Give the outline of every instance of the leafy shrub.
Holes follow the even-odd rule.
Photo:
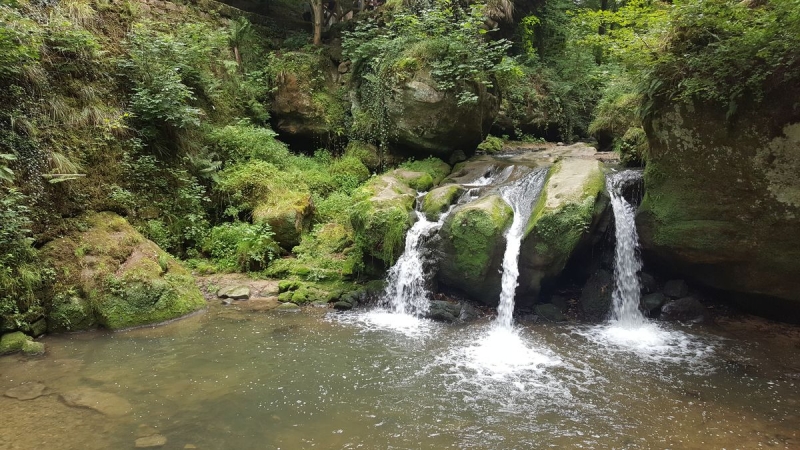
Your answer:
[[[268,224],[255,225],[244,222],[237,222],[233,223],[225,223],[212,228],[208,237],[203,243],[203,251],[208,253],[220,267],[227,270],[248,271],[256,271],[264,269],[274,257],[279,254],[280,249],[273,239],[273,234]]]
[[[209,139],[221,155],[228,159],[238,162],[256,159],[271,163],[281,168],[285,167],[289,161],[289,151],[286,145],[276,139],[277,133],[268,128],[254,126],[245,121],[240,121],[239,123],[212,130],[209,134]]]

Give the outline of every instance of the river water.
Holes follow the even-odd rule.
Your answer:
[[[468,325],[443,325],[424,321],[402,333],[366,319],[370,313],[308,309],[300,313],[248,312],[213,304],[207,312],[165,326],[114,333],[92,332],[44,338],[49,353],[39,358],[0,357],[0,393],[34,381],[46,385],[43,395],[30,401],[0,396],[0,449],[89,449],[132,448],[137,438],[156,435],[167,439],[165,449],[437,449],[642,448],[711,449],[800,448],[800,346],[799,329],[758,320],[734,321],[713,326],[658,326],[668,338],[663,347],[626,346],[602,339],[602,326],[521,324],[501,335],[488,319]],[[93,409],[68,406],[61,397],[78,389],[100,392],[129,403],[131,412],[107,416]]]

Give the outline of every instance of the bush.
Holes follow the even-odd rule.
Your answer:
[[[290,153],[286,145],[276,139],[277,133],[268,128],[253,126],[244,120],[234,125],[230,125],[210,131],[208,138],[219,155],[223,156],[223,159],[239,162],[255,159],[271,163],[284,169],[289,162]]]
[[[202,246],[204,252],[208,253],[219,267],[225,270],[233,270],[246,272],[262,270],[279,254],[280,248],[272,238],[273,234],[268,224],[255,225],[243,222],[223,223],[213,228]]]

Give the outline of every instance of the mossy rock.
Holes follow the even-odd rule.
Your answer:
[[[301,234],[309,229],[314,209],[311,194],[307,192],[288,191],[278,196],[271,196],[268,202],[262,203],[255,207],[252,214],[254,223],[268,223],[274,234],[273,238],[284,250],[290,250],[300,243]]]
[[[16,332],[5,334],[0,338],[0,355],[22,351],[25,344],[33,339],[20,331]]]
[[[497,195],[491,195],[471,203],[458,207],[446,219],[440,232],[441,239],[440,248],[442,253],[438,275],[439,282],[450,287],[461,291],[475,300],[489,304],[497,304],[500,288],[500,275],[499,271],[505,246],[504,233],[513,219],[513,210]]]
[[[41,355],[45,353],[45,343],[37,342],[32,340],[28,340],[23,343],[21,350],[23,354],[33,356],[37,355]]]
[[[535,298],[538,294],[544,280],[556,277],[561,273],[572,256],[589,245],[594,237],[594,232],[608,206],[608,197],[604,193],[605,176],[600,161],[584,159],[565,159],[551,168],[546,184],[537,204],[532,213],[520,252],[520,279],[521,291]]]
[[[637,224],[644,255],[647,259],[666,265],[692,283],[733,293],[729,296],[751,311],[782,317],[800,312],[800,279],[797,275],[800,258],[800,165],[800,118],[795,105],[800,89],[796,85],[778,89],[782,95],[766,98],[757,106],[742,100],[736,112],[735,123],[731,122],[728,106],[703,103],[654,105],[652,119],[645,126],[649,144],[645,174],[645,195],[637,215]]]
[[[428,191],[434,184],[433,178],[427,173],[419,171],[413,171],[405,169],[396,169],[390,174],[408,186],[416,191]]]
[[[56,299],[48,316],[50,330],[65,330],[82,329],[96,323],[112,330],[165,321],[179,317],[205,307],[205,302],[191,274],[176,260],[140,234],[123,218],[113,213],[93,213],[83,218],[88,227],[86,231],[76,233],[49,243],[41,250],[45,260],[56,268]]]
[[[421,172],[429,175],[431,179],[432,185],[437,185],[449,175],[451,171],[451,166],[440,159],[434,157],[430,157],[425,159],[408,161],[401,165],[401,169],[413,172]],[[426,189],[416,189],[419,190],[428,190]],[[415,186],[409,184],[412,188]]]
[[[372,179],[354,193],[354,197],[357,201],[350,215],[350,222],[354,232],[354,236],[357,246],[368,255],[376,258],[386,264],[391,265],[399,256],[403,247],[406,233],[413,223],[411,214],[416,196],[416,192],[394,176],[387,174]]]
[[[358,158],[371,172],[377,172],[382,166],[381,156],[378,149],[375,145],[361,141],[354,140],[349,142],[345,150],[344,155],[346,157],[353,157]]]
[[[490,135],[482,142],[478,145],[477,150],[487,154],[493,154],[498,153],[502,151],[504,146],[504,141],[500,138]]]
[[[453,204],[457,201],[460,196],[464,194],[465,189],[459,185],[453,184],[439,187],[428,192],[423,199],[422,204],[422,211],[426,216],[428,220],[434,221],[438,221],[441,215]]]

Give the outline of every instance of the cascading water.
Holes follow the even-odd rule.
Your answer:
[[[642,326],[647,321],[639,310],[640,286],[638,274],[642,267],[637,230],[635,226],[635,208],[624,197],[622,191],[631,182],[640,178],[642,174],[637,171],[627,170],[610,174],[606,180],[606,186],[611,199],[615,223],[615,268],[614,272],[615,286],[612,296],[613,300],[611,315],[611,320],[621,326],[630,328]]]
[[[407,233],[404,251],[395,264],[391,268],[387,276],[387,286],[384,292],[384,301],[392,312],[398,314],[423,315],[428,311],[430,294],[426,288],[425,257],[427,250],[425,246],[428,239],[441,228],[445,220],[455,206],[473,199],[468,190],[458,201],[439,217],[438,221],[434,222],[428,220],[424,214],[419,211],[415,211],[417,220]],[[492,170],[467,185],[480,187],[492,184],[499,177],[506,177],[511,173],[507,168],[498,175]],[[425,193],[419,193],[417,202],[419,206]]]
[[[403,314],[422,315],[428,310],[429,294],[425,286],[426,281],[425,272],[425,243],[430,236],[442,226],[450,210],[442,214],[437,222],[430,222],[422,212],[415,211],[418,220],[407,233],[404,251],[387,275],[387,284],[384,294],[384,298],[393,313]]]
[[[505,237],[507,242],[502,265],[503,270],[501,282],[502,288],[499,303],[496,325],[501,328],[512,329],[512,318],[514,307],[515,291],[518,285],[518,259],[523,235],[533,209],[544,185],[547,169],[536,169],[513,185],[503,188],[500,192],[502,197],[512,208],[514,215],[511,227],[507,230]]]

